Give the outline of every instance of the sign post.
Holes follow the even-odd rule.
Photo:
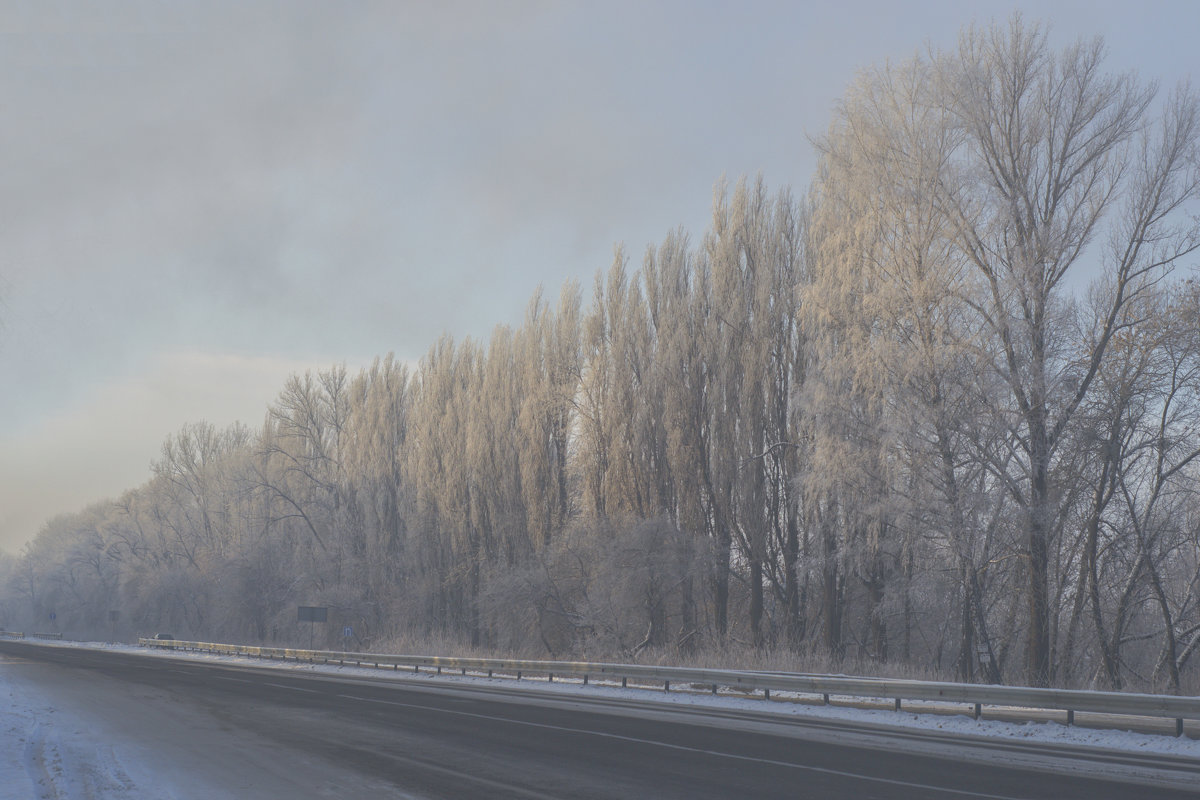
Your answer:
[[[992,654],[988,643],[976,643],[976,653],[979,667],[981,671],[990,676],[992,658]]]
[[[328,607],[320,607],[298,606],[298,621],[302,622],[306,621],[310,622],[310,644],[309,649],[312,650],[313,640],[313,631],[316,622],[327,623],[327,617]]]

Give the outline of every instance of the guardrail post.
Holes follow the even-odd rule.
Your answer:
[[[584,686],[589,685],[589,675],[585,673],[583,677],[583,682]]]
[[[974,719],[979,720],[981,716],[981,704],[977,702],[974,706]]]
[[[491,669],[487,670],[488,678],[492,678],[493,676],[493,670]]]
[[[516,679],[519,680],[521,680],[522,676],[522,672],[519,670],[518,669]]]
[[[1175,723],[1176,737],[1182,737],[1184,733],[1184,720],[1181,718],[1176,718]]]
[[[897,712],[901,710],[901,698],[897,697],[894,703],[894,708]]]
[[[1067,720],[1066,725],[1070,726],[1074,724],[1074,709],[1067,709]]]
[[[627,688],[627,679],[626,677],[622,677],[622,688]]]
[[[670,689],[670,681],[668,680],[664,680],[664,692],[665,692],[669,693]]]
[[[770,699],[770,689],[768,688],[764,690],[764,700],[769,701]]]
[[[718,685],[714,683],[711,687],[712,694],[715,695],[718,693]]]
[[[823,704],[825,705],[829,705],[830,703],[830,696],[828,693],[824,693],[823,696]]]
[[[552,683],[554,679],[554,676],[552,672],[548,672],[550,673],[547,673],[548,677],[548,683]]]

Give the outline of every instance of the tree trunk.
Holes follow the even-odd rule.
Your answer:
[[[975,636],[975,630],[973,620],[971,598],[972,593],[969,576],[970,566],[965,559],[960,562],[959,578],[962,589],[962,598],[960,612],[960,639],[957,670],[959,679],[963,682],[973,682],[975,678],[974,660]]]
[[[713,567],[712,582],[714,605],[714,618],[718,636],[723,641],[728,634],[728,616],[731,540],[728,530],[718,520],[717,535],[717,552]]]
[[[763,643],[762,622],[764,607],[763,566],[760,558],[752,554],[750,566],[750,585],[751,591],[750,620],[752,640],[755,647],[761,647]]]
[[[787,639],[790,646],[794,648],[799,646],[803,640],[805,632],[801,612],[798,569],[799,561],[799,534],[797,521],[794,515],[789,515],[784,551],[786,627]]]
[[[835,528],[829,524],[823,524],[822,538],[823,548],[823,561],[822,576],[824,639],[829,653],[837,659],[841,658],[844,652],[841,627],[842,615],[836,532]]]
[[[1045,410],[1043,392],[1033,392],[1033,404],[1029,417],[1031,485],[1027,538],[1026,544],[1029,570],[1027,593],[1028,627],[1027,650],[1027,677],[1030,687],[1048,687],[1051,673],[1049,593],[1049,551],[1051,504],[1049,485],[1050,448],[1046,429]]]

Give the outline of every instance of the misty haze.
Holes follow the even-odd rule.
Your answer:
[[[1134,9],[1067,2],[1042,19],[1035,3],[989,4],[984,17],[932,2],[896,21],[891,7],[694,6],[221,4],[164,9],[129,2],[116,11],[10,12],[0,82],[8,102],[0,291],[0,360],[9,379],[0,438],[0,683],[3,797],[1092,797],[1187,796],[1200,777],[1200,99],[1191,84],[1197,11],[1187,3]]]

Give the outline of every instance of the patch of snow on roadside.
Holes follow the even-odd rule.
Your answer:
[[[74,800],[78,798],[108,798],[119,800],[149,797],[172,798],[175,794],[161,783],[146,779],[153,771],[122,763],[110,745],[97,741],[85,723],[59,708],[54,701],[28,682],[11,680],[5,664],[0,662],[0,770],[0,800]],[[130,769],[139,774],[136,780],[130,773]]]

